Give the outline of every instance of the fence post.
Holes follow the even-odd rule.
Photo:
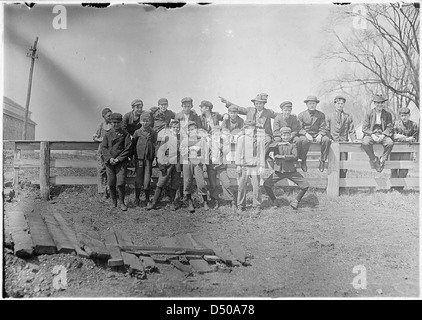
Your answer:
[[[330,147],[330,150],[328,156],[328,171],[327,194],[328,197],[339,197],[340,179],[340,175],[339,177],[340,169],[340,148],[338,142],[333,142]]]
[[[15,142],[13,142],[14,150],[14,174],[13,183],[13,187],[16,193],[18,191],[19,177],[19,171],[20,167],[16,165],[16,161],[20,160],[21,156],[21,150],[19,149],[17,149],[17,143]]]
[[[40,142],[40,184],[41,198],[44,200],[49,200],[50,190],[49,185],[50,187],[50,181],[49,183],[50,175],[50,143],[47,141],[44,141]]]

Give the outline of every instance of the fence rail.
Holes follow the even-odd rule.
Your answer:
[[[97,159],[51,159],[51,150],[97,150],[99,142],[73,141],[37,141],[17,140],[13,141],[5,141],[14,145],[14,159],[13,163],[14,171],[14,187],[17,188],[19,180],[19,170],[27,168],[40,168],[40,180],[33,183],[40,183],[41,195],[44,199],[48,199],[50,185],[97,185],[97,176],[50,176],[50,168],[97,168]],[[339,197],[340,188],[372,187],[379,188],[387,188],[399,186],[410,188],[419,188],[419,178],[412,177],[406,178],[379,178],[377,173],[373,170],[374,178],[340,178],[340,169],[365,170],[371,169],[368,158],[360,156],[364,152],[360,143],[332,143],[326,167],[327,178],[308,178],[311,187],[326,188],[328,197]],[[395,143],[392,153],[413,153],[418,156],[413,160],[399,160],[387,161],[384,170],[391,169],[409,169],[419,173],[419,142],[412,145],[405,143]],[[308,169],[316,169],[319,165],[318,159],[321,145],[312,144],[308,155]],[[21,150],[40,150],[40,159],[21,159]],[[382,154],[382,145],[375,144],[373,149],[377,155]],[[340,160],[340,152],[349,152],[349,160]],[[279,184],[285,186],[294,185],[291,181],[282,180]],[[127,184],[134,184],[134,177],[128,177]],[[354,159],[353,154],[359,155],[359,160]],[[237,179],[232,179],[234,185]],[[229,165],[230,168],[236,165]]]

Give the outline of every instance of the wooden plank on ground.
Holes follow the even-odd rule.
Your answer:
[[[177,241],[175,237],[159,237],[159,241],[163,247],[177,247]],[[167,258],[169,260],[177,258],[177,255],[168,255]]]
[[[185,273],[189,274],[193,272],[193,268],[189,265],[186,265],[177,260],[172,260],[170,263],[176,268],[181,271]]]
[[[78,256],[86,258],[89,258],[89,255],[83,250],[81,245],[79,241],[76,236],[75,232],[69,226],[66,221],[61,214],[56,211],[52,211],[53,215],[59,224],[60,227],[63,232],[70,241],[72,244]]]
[[[206,261],[202,259],[191,259],[190,258],[189,263],[195,271],[196,272],[200,274],[212,272],[214,271],[211,269]]]
[[[214,255],[214,251],[208,248],[204,249],[198,249],[178,247],[166,247],[146,246],[133,245],[129,246],[120,246],[121,250],[126,251],[130,251],[134,252],[138,251],[153,254],[177,254],[175,255],[181,254],[204,255]]]
[[[176,240],[180,247],[186,248],[190,248],[194,249],[194,245],[193,244],[189,238],[186,234],[179,234],[175,236]]]
[[[159,271],[157,266],[155,262],[151,257],[147,256],[140,256],[139,258],[143,265],[145,271],[148,272],[157,272]]]
[[[26,258],[31,257],[34,253],[34,247],[32,239],[28,232],[28,228],[26,220],[22,208],[17,208],[17,210],[7,211],[8,220],[9,228],[12,237],[14,248],[14,254],[19,257]]]
[[[215,252],[215,255],[219,257],[224,263],[228,264],[232,264],[234,259],[234,257],[232,257],[230,253],[218,247],[213,243],[209,240],[203,236],[198,234],[191,234],[192,238],[199,244],[205,247],[206,248],[210,249]]]
[[[129,271],[130,273],[137,272],[144,272],[144,267],[141,261],[135,255],[124,252],[121,252],[121,255],[123,259],[125,265],[129,267]]]
[[[109,267],[122,266],[124,265],[123,258],[120,252],[119,245],[116,238],[114,231],[115,230],[107,230],[104,235],[104,241],[105,245],[111,256],[111,257],[108,261],[108,265]]]
[[[238,240],[236,239],[231,239],[228,241],[228,245],[230,249],[230,250],[233,255],[239,262],[244,263],[246,259],[246,253],[245,251]]]
[[[34,244],[34,252],[37,254],[55,254],[57,251],[56,245],[42,217],[38,212],[34,210],[33,212],[26,212],[25,215],[29,229],[32,240]]]
[[[98,240],[99,236],[94,236],[91,231],[90,234],[84,233],[81,234],[81,242],[84,246],[84,250],[93,258],[104,259],[109,259],[111,256],[106,247],[104,243],[100,240]]]

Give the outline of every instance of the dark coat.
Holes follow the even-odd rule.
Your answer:
[[[212,125],[215,126],[219,125],[219,122],[223,120],[223,116],[217,112],[211,112],[211,117]],[[201,122],[201,127],[208,132],[211,132],[212,128],[208,122],[207,121],[206,117],[203,115],[200,116]]]
[[[363,121],[362,127],[362,131],[365,137],[366,136],[371,136],[375,131],[376,112],[375,108],[366,113],[366,114]],[[388,112],[382,109],[381,114],[381,120],[382,134],[383,134],[388,137],[391,137],[393,133],[393,126],[392,117],[391,113]]]
[[[317,110],[312,114],[307,110],[299,113],[298,118],[300,125],[299,135],[305,135],[306,133],[310,134],[314,138],[319,134],[323,136],[327,135],[327,131],[325,119],[325,114],[318,110]]]
[[[273,110],[264,108],[261,115],[260,116],[258,120],[256,117],[257,113],[257,109],[254,107],[246,107],[248,108],[237,106],[239,110],[239,114],[246,115],[246,120],[252,120],[256,122],[257,123],[262,122],[266,134],[272,136],[273,134],[271,123],[271,119],[274,119],[277,115]],[[226,104],[227,109],[230,105],[231,104]]]
[[[189,115],[188,121],[194,121],[197,125],[198,128],[202,128],[202,123],[200,117],[195,113],[191,111]],[[181,128],[186,126],[184,114],[183,112],[180,112],[175,115],[175,120],[177,120],[180,122],[180,126]]]
[[[127,112],[129,113],[124,114],[122,122],[122,128],[128,132],[132,137],[134,133],[137,129],[138,129],[142,127],[142,125],[140,121],[140,118],[136,120],[135,120],[134,116],[133,111]]]
[[[339,118],[338,112],[333,112],[335,113],[329,114],[326,118],[326,123],[327,127],[328,135],[332,140],[337,142],[340,141],[349,141],[349,137],[352,141],[356,140],[356,133],[355,129],[351,115],[347,114],[348,113],[342,112],[341,118]]]
[[[101,143],[101,153],[103,156],[104,162],[108,163],[111,158],[117,158],[121,162],[125,162],[130,155],[132,146],[132,142],[129,133],[125,130],[121,130],[117,131],[113,128],[105,134],[105,135]]]
[[[397,134],[405,135],[407,137],[414,137],[416,142],[417,141],[419,140],[419,131],[418,124],[410,120],[405,124],[400,120],[399,120],[395,122],[394,127],[394,135]],[[394,136],[393,135],[394,141],[401,141],[401,139]]]
[[[136,130],[132,138],[133,152],[135,159],[140,160],[153,160],[155,157],[155,146],[157,139],[157,133],[153,129],[149,128],[147,129],[141,128]]]
[[[286,119],[285,120],[281,114],[277,114],[273,124],[274,132],[274,136],[279,135],[280,133],[280,129],[284,127],[288,127],[292,130],[291,133],[291,138],[295,137],[298,133],[300,129],[300,124],[298,120],[296,115],[292,114]]]
[[[268,150],[274,152],[274,156],[281,155],[285,156],[285,159],[275,158],[274,163],[274,170],[280,172],[296,172],[295,162],[297,161],[297,143],[278,143],[278,144]]]
[[[154,124],[153,129],[158,133],[162,130],[169,125],[170,120],[175,118],[175,114],[174,112],[170,110],[166,110],[165,112],[160,112],[160,111],[159,107],[153,107],[149,109],[153,116]]]
[[[230,133],[235,130],[242,130],[244,124],[244,120],[241,117],[237,116],[235,124],[232,127],[231,124],[230,119],[224,120],[223,119],[222,126],[222,131],[224,130],[228,130]]]

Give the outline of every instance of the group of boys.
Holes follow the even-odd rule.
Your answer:
[[[136,174],[135,183],[135,205],[144,207],[148,210],[156,209],[164,189],[169,197],[171,209],[176,210],[179,205],[175,200],[183,178],[183,194],[186,198],[189,212],[196,211],[191,197],[194,179],[196,183],[197,192],[203,199],[204,210],[209,210],[211,199],[217,209],[221,202],[217,180],[218,176],[224,199],[230,202],[232,207],[245,210],[247,182],[251,181],[253,192],[253,207],[259,209],[261,205],[259,182],[264,168],[270,165],[274,173],[264,180],[264,189],[276,207],[273,185],[282,179],[289,179],[299,187],[300,191],[290,205],[295,210],[310,185],[295,167],[298,161],[303,172],[307,172],[307,156],[311,142],[321,144],[321,152],[319,160],[319,171],[324,172],[331,142],[357,141],[352,117],[343,110],[346,100],[345,96],[335,96],[335,112],[327,116],[316,108],[320,101],[314,96],[308,96],[305,101],[307,109],[296,116],[292,114],[292,101],[281,102],[279,114],[265,107],[269,95],[262,93],[251,99],[253,107],[240,107],[220,97],[229,112],[223,115],[213,111],[213,103],[203,100],[199,106],[201,114],[194,112],[192,98],[186,97],[181,100],[182,111],[176,114],[168,109],[168,100],[163,98],[158,101],[158,106],[143,112],[143,101],[138,99],[132,102],[132,110],[123,116],[106,108],[102,113],[104,120],[98,127],[93,140],[102,142],[99,149],[99,191],[111,197],[113,206],[117,207],[117,197],[124,212],[128,209],[125,203],[125,188],[128,159],[135,161]],[[409,120],[410,110],[404,107],[399,110],[399,120],[394,123],[392,114],[385,109],[386,98],[378,95],[374,99],[375,107],[364,118],[362,146],[376,171],[381,172],[392,150],[393,140],[415,142],[418,136],[418,126]],[[237,181],[237,195],[231,188],[226,159],[230,158],[236,163]],[[155,161],[159,169],[159,176],[152,202],[150,196],[152,169]],[[373,143],[381,143],[384,147],[384,155],[379,159],[373,152]],[[406,177],[407,171],[396,171],[392,177]],[[145,195],[145,202],[139,201],[142,188]],[[106,172],[108,188],[104,186],[104,167]],[[341,153],[340,160],[347,160],[347,153]],[[342,169],[339,177],[346,177],[346,170]],[[242,119],[239,115],[246,115],[246,120]],[[274,132],[271,122],[274,118]]]

